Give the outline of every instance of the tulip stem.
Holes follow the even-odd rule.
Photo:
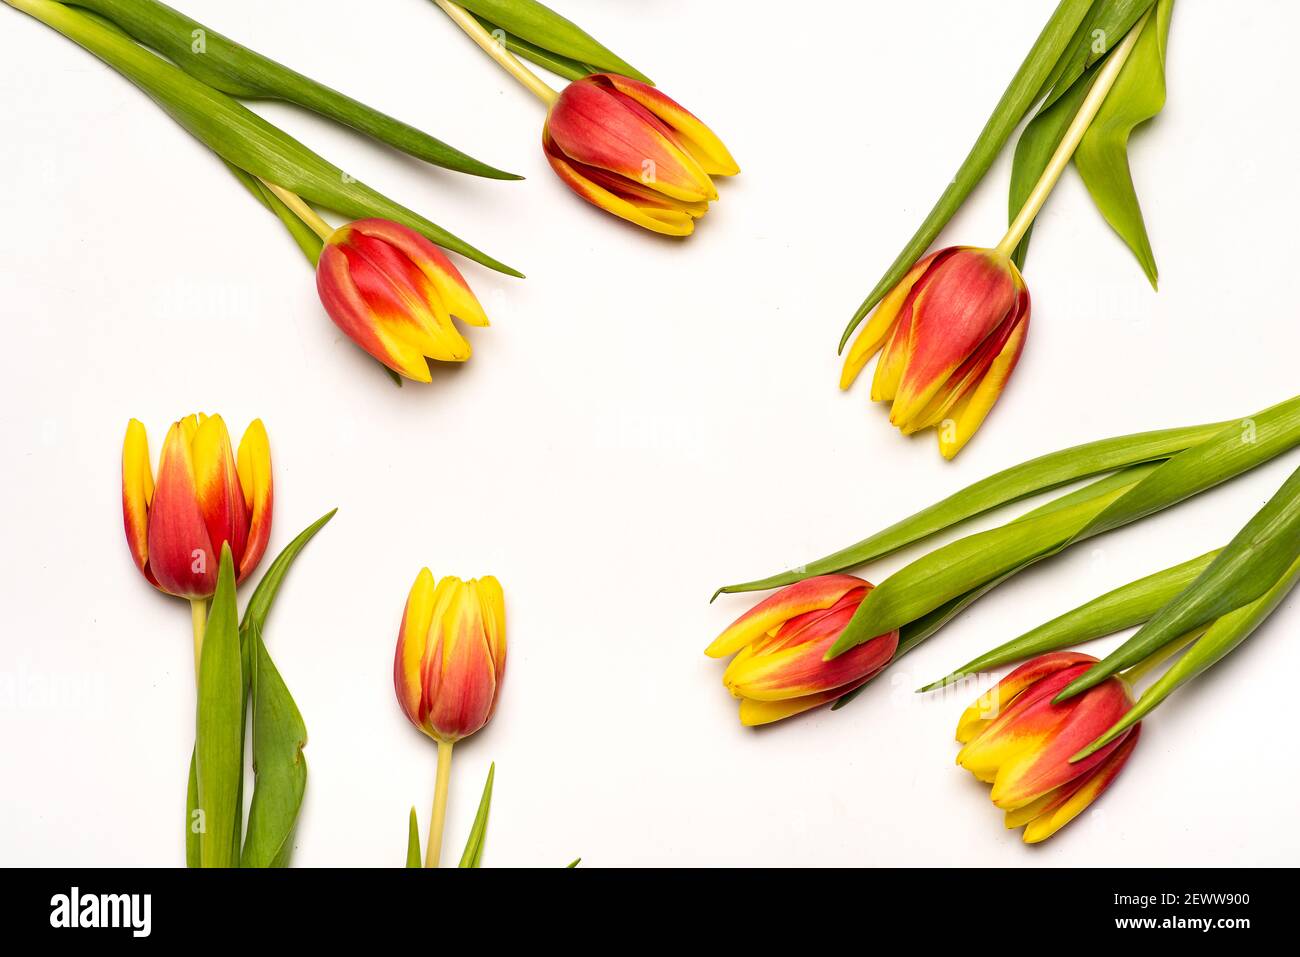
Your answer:
[[[1149,9],[1135,24],[1105,62],[1078,111],[1032,191],[996,248],[1005,255],[1010,256],[1024,237],[1067,166],[1114,84],[1133,50],[1151,14]]]
[[[425,860],[425,868],[437,868],[439,863],[446,811],[453,744],[439,741],[438,748],[436,783]]]
[[[437,5],[482,49],[519,82],[548,106],[555,102],[559,94],[526,66],[506,48],[504,41],[496,35],[488,32],[476,18],[459,5],[449,0],[433,0]]]
[[[260,181],[283,203],[323,240],[328,241],[334,230],[316,211],[297,194],[278,185],[259,177]]]
[[[205,599],[194,599],[190,601],[192,616],[195,678],[197,687],[199,679],[201,655],[207,620],[207,603]]]

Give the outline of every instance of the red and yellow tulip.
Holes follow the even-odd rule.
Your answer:
[[[890,421],[906,435],[936,426],[942,455],[951,460],[971,438],[998,399],[1021,355],[1029,326],[1030,294],[1016,265],[1001,250],[953,246],[934,253],[919,261],[882,301],[855,340],[844,362],[840,388],[849,389],[872,356],[881,351],[871,388],[872,401],[892,402]]]
[[[984,782],[992,783],[991,799],[1004,813],[1007,828],[1025,826],[1022,839],[1028,844],[1044,841],[1088,807],[1115,779],[1137,744],[1140,724],[1087,758],[1071,764],[1069,758],[1110,728],[1133,706],[1128,687],[1120,678],[1113,678],[1059,705],[1051,702],[1060,691],[1096,663],[1095,657],[1075,652],[1051,652],[1019,666],[965,711],[958,724],[956,738],[963,745],[956,762]]]
[[[463,362],[471,357],[471,347],[452,320],[456,319],[474,326],[488,326],[488,318],[461,274],[440,250],[420,234],[397,223],[381,219],[364,219],[344,225],[333,232],[325,243],[317,265],[317,288],[325,310],[342,331],[370,355],[404,377],[423,382],[432,381],[428,360]]]
[[[447,576],[436,582],[428,568],[421,570],[409,594],[402,621],[394,663],[394,684],[399,703],[410,721],[425,734],[443,744],[451,744],[480,730],[492,715],[503,678],[506,656],[504,597],[498,581],[491,576],[467,581]]]
[[[257,566],[265,551],[271,527],[273,495],[269,442],[263,424],[257,419],[248,426],[235,456],[225,423],[220,416],[196,414],[172,424],[164,441],[156,481],[151,468],[146,428],[136,419],[130,420],[124,442],[122,467],[124,528],[132,556],[147,580],[165,593],[194,601],[209,598],[215,591],[222,544],[229,544],[240,582]]]
[[[543,148],[553,169],[573,191],[591,203],[637,225],[666,235],[683,236],[693,233],[695,220],[705,215],[710,202],[719,198],[712,177],[737,175],[740,169],[720,139],[695,116],[652,86],[617,74],[598,73],[570,83],[550,107],[543,133]]]
[[[850,575],[827,575],[808,579],[781,589],[735,621],[706,650],[707,655],[717,658],[734,655],[723,676],[724,685],[740,700],[740,721],[747,726],[767,724],[834,701],[864,684],[890,662],[898,646],[898,631],[878,636],[827,662],[824,657],[874,585]]]

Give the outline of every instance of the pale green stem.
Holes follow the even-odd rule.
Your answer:
[[[479,46],[513,77],[548,106],[556,101],[559,94],[506,49],[505,44],[486,30],[478,21],[462,7],[450,0],[433,0],[437,5]]]
[[[191,606],[193,634],[194,662],[196,689],[199,680],[201,656],[203,641],[206,628],[207,614],[207,604],[206,599],[194,599],[190,601]]]
[[[449,742],[439,742],[438,749],[436,783],[425,860],[425,868],[435,868],[439,866],[442,840],[445,821],[453,744]]]
[[[1032,191],[1001,241],[996,248],[1005,255],[1011,255],[1025,235],[1072,158],[1075,151],[1097,114],[1133,50],[1144,27],[1151,14],[1149,9],[1137,22],[1105,62],[1082,105]]]

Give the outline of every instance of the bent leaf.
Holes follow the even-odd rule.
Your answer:
[[[462,868],[480,868],[485,842],[485,838],[494,780],[495,766],[494,761],[490,767],[478,808],[464,852],[458,866]]]
[[[232,173],[262,205],[278,217],[314,269],[317,265],[324,243],[317,234],[309,227],[257,178],[223,160],[222,161]]]
[[[232,98],[200,81],[92,17],[50,0],[12,0],[14,5],[57,30],[107,63],[152,97],[176,121],[228,163],[352,219],[373,217],[390,219],[417,231],[434,243],[510,276],[522,275],[435,224],[358,181]]]
[[[243,764],[243,684],[233,562],[228,544],[223,544],[216,590],[201,649],[196,732],[196,760],[197,808],[202,812],[203,830],[199,837],[202,867],[229,867],[238,864],[233,852],[236,839],[239,785]]]
[[[489,166],[420,130],[380,112],[238,44],[156,0],[75,0],[75,6],[93,11],[113,23],[140,42],[167,57],[187,73],[210,86],[234,97],[278,99],[299,105],[418,158],[441,167],[494,179],[521,179],[516,175]]]
[[[303,751],[307,738],[306,727],[299,711],[264,645],[260,628],[255,623],[250,626],[248,635],[253,659],[252,703],[253,707],[253,753],[254,787],[241,863],[243,867],[286,867],[292,851],[292,839],[306,787],[307,769]]]
[[[1158,284],[1158,271],[1134,185],[1128,159],[1128,143],[1133,129],[1160,113],[1166,101],[1165,60],[1173,0],[1159,0],[1154,18],[1146,24],[1133,51],[1075,153],[1074,162],[1102,215],[1134,253],[1153,287]]]
[[[841,352],[860,323],[924,253],[990,168],[1011,135],[1042,95],[1044,87],[1092,5],[1091,0],[1062,0],[1059,4],[1005,91],[958,171],[924,221],[855,313],[844,332],[839,347]]]
[[[572,22],[536,0],[458,0],[459,4],[476,16],[499,26],[510,34],[537,46],[572,60],[593,65],[601,70],[622,74],[648,83],[653,82]]]

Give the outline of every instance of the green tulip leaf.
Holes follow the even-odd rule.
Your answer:
[[[1050,87],[1045,90],[1044,109],[1049,108],[1062,98],[1088,68],[1098,63],[1129,31],[1156,0],[1097,0],[1071,41],[1068,51],[1061,59],[1051,79]]]
[[[477,811],[466,846],[458,866],[462,868],[480,868],[482,859],[494,780],[495,764],[491,763]]]
[[[253,622],[248,632],[254,663],[252,689],[254,786],[241,862],[242,867],[287,867],[292,850],[292,839],[306,787],[307,771],[303,750],[307,737],[305,724],[298,709],[264,645],[260,628]]]
[[[834,657],[876,636],[916,621],[980,585],[1077,543],[1153,514],[1254,468],[1300,444],[1300,397],[1293,398],[1221,429],[1216,435],[1167,459],[1140,467],[1136,483],[1118,491],[1105,491],[1101,482],[1073,494],[1037,512],[1006,525],[953,542],[911,563],[882,582],[863,601],[827,657]],[[1292,528],[1290,509],[1266,521],[1270,528]],[[1272,552],[1267,560],[1253,557],[1265,569],[1274,567],[1279,557]],[[1238,604],[1259,594],[1240,599],[1249,589],[1234,590]],[[1122,471],[1109,479],[1122,483],[1126,477]],[[1226,548],[1214,562],[1225,562]],[[1153,619],[1146,628],[1155,628],[1158,619]],[[1277,579],[1274,574],[1260,589]],[[1073,518],[1082,520],[1071,528]],[[1218,607],[1212,600],[1206,607]]]
[[[1221,432],[1227,423],[1215,423],[1193,427],[1155,431],[1105,439],[1046,454],[1002,471],[969,486],[931,506],[848,547],[795,569],[746,583],[724,586],[713,595],[774,589],[818,575],[837,573],[861,566],[995,508],[1083,479],[1137,464],[1164,459],[1203,442]]]
[[[406,868],[422,868],[422,863],[418,821],[416,810],[413,805],[410,811],[408,822],[408,841],[406,861]]]
[[[930,614],[994,580],[1004,580],[1012,574],[1063,549],[1104,509],[1137,486],[1158,465],[1150,464],[1123,471],[1069,495],[1043,509],[1009,523],[958,540],[928,553],[889,577],[869,593],[828,653],[829,660],[872,638],[899,629]],[[946,623],[960,608],[955,608],[941,620]],[[926,637],[937,631],[936,627],[927,629]]]
[[[223,162],[232,173],[261,204],[278,217],[314,269],[317,264],[324,244],[317,234],[309,227],[257,178],[223,160]]]
[[[601,71],[594,67],[550,51],[521,39],[487,20],[474,14],[479,24],[503,43],[507,50],[542,67],[559,76],[571,81],[577,80]]]
[[[1103,637],[1145,623],[1207,568],[1217,552],[1210,553],[1161,571],[1115,589],[1043,624],[966,663],[943,678],[918,689],[924,692],[936,690],[971,676],[1000,666]]]
[[[839,345],[841,352],[857,327],[886,294],[892,289],[930,246],[961,205],[986,174],[1012,134],[1040,98],[1093,4],[1091,0],[1061,0],[987,121],[971,150],[929,214],[849,322]]]
[[[1009,189],[1009,223],[1015,220],[1037,183],[1082,104],[1096,77],[1096,68],[1081,76],[1069,89],[1068,93],[1051,105],[1042,109],[1029,123],[1021,135],[1014,154]],[[1019,269],[1023,269],[1033,228],[1032,223],[1011,257]]]
[[[422,217],[358,181],[232,98],[200,81],[92,17],[52,0],[10,0],[13,4],[84,47],[145,91],[175,120],[229,164],[300,195],[307,200],[353,219],[371,217],[390,219],[417,231],[434,243],[498,271],[515,276],[523,275]]]
[[[233,561],[228,544],[223,544],[217,584],[200,654],[196,739],[196,762],[197,806],[202,816],[202,829],[199,839],[202,867],[229,867],[238,863],[232,852],[236,839],[239,786],[243,763],[243,683]]]
[[[238,856],[244,867],[286,867],[292,852],[292,839],[305,792],[307,769],[302,751],[308,735],[301,714],[267,650],[262,637],[268,615],[289,570],[310,540],[336,515],[336,508],[310,524],[269,565],[246,607],[240,633],[245,673],[252,677],[245,688],[245,713],[248,697],[252,697],[254,788],[242,853]]]
[[[1072,757],[1072,761],[1080,760],[1103,747],[1148,714],[1177,688],[1196,677],[1221,660],[1243,642],[1261,626],[1300,580],[1300,559],[1297,559],[1263,596],[1250,603],[1234,610],[1214,621],[1185,653],[1155,682],[1148,688],[1125,716],[1098,739]]]
[[[1122,670],[1139,663],[1182,636],[1262,597],[1281,580],[1300,552],[1300,470],[1296,471],[1195,580],[1157,613],[1135,635],[1065,688],[1055,700],[1064,700],[1091,688]]]
[[[458,0],[460,5],[478,17],[500,27],[505,31],[524,41],[573,61],[592,65],[602,71],[610,71],[651,84],[651,80],[597,41],[575,24],[536,0]]]
[[[1095,203],[1103,216],[1134,253],[1153,287],[1158,284],[1158,271],[1134,185],[1128,159],[1128,143],[1134,128],[1158,115],[1166,100],[1165,60],[1173,0],[1159,0],[1155,16],[1145,26],[1133,51],[1075,153],[1074,162]]]
[[[517,175],[498,170],[407,124],[386,115],[240,45],[156,0],[72,0],[71,4],[99,14],[148,47],[162,54],[191,76],[233,97],[276,99],[295,104],[343,124],[424,161],[453,170],[496,179],[520,179]]]
[[[186,865],[189,869],[202,867],[201,846],[200,839],[202,823],[202,816],[197,814],[198,806],[197,756],[196,749],[192,749],[187,790],[185,832]]]

